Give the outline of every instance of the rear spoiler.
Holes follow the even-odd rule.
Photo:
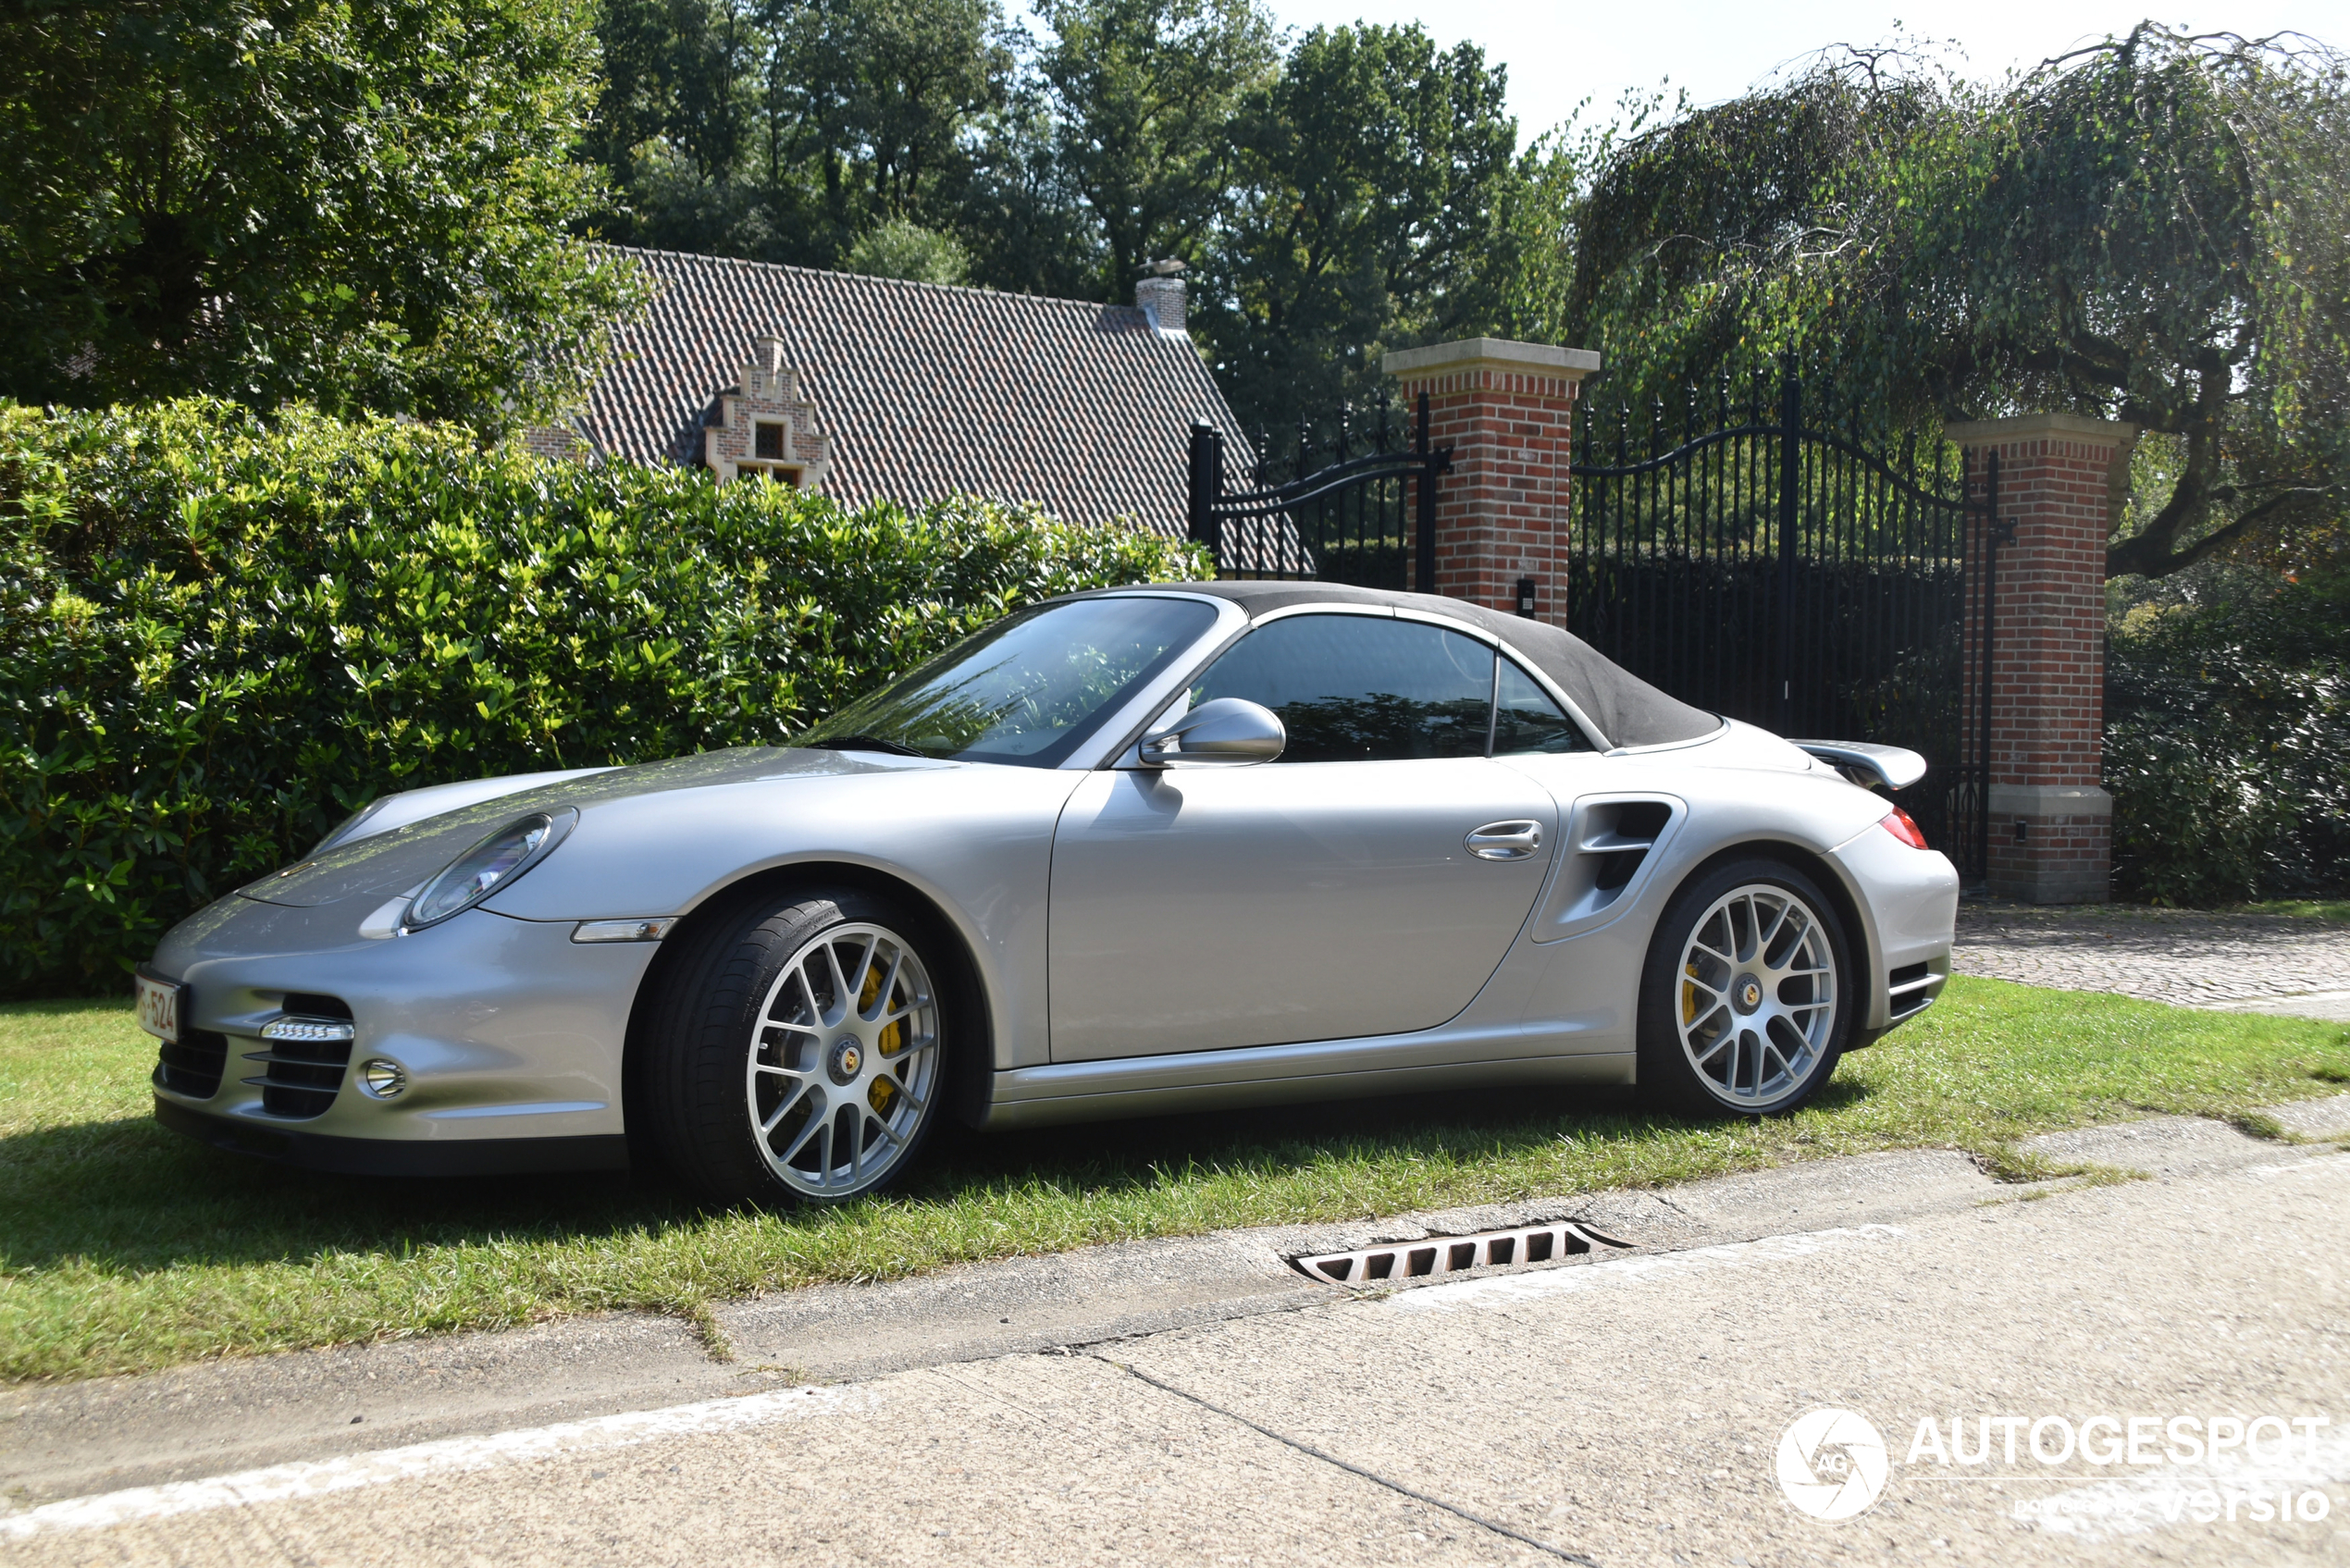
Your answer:
[[[1853,782],[1866,787],[1897,791],[1916,784],[1927,772],[1927,762],[1919,753],[1902,748],[1868,743],[1837,741],[1795,740],[1790,743],[1813,757],[1830,763]]]

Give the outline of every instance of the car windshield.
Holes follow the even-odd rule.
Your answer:
[[[1058,765],[1130,694],[1214,623],[1214,608],[1197,600],[1136,596],[1076,600],[1020,612],[975,635],[894,685],[850,706],[793,743],[799,746],[889,751],[944,759],[1048,767]]]

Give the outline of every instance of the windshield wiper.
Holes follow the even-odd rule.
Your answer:
[[[866,750],[908,757],[923,757],[927,754],[916,748],[878,737],[860,735],[850,735],[826,737],[803,743],[810,748],[842,750]]]

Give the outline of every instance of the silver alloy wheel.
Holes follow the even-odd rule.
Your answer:
[[[1824,921],[1803,899],[1784,886],[1759,883],[1739,886],[1714,902],[1696,923],[1684,953],[1675,995],[1676,1020],[1682,1047],[1699,1078],[1721,1103],[1743,1110],[1764,1110],[1800,1093],[1818,1071],[1834,1037],[1839,996],[1834,945]]]
[[[939,1011],[934,987],[918,955],[902,936],[876,923],[850,922],[834,926],[803,945],[785,965],[761,1004],[747,1069],[746,1093],[754,1138],[773,1175],[797,1191],[813,1197],[845,1198],[874,1186],[903,1158],[934,1103],[939,1072]]]

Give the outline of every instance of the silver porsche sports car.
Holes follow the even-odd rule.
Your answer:
[[[162,1122],[215,1144],[345,1172],[459,1173],[666,1163],[720,1200],[847,1200],[899,1177],[943,1115],[995,1129],[1250,1104],[1506,1084],[1629,1084],[1683,1112],[1767,1114],[1804,1103],[1849,1052],[1931,1004],[1948,979],[1959,879],[1885,796],[1923,772],[1914,753],[1844,743],[1792,743],[1675,701],[1555,628],[1444,599],[1289,582],[1146,586],[1068,596],[1008,617],[785,747],[736,749],[626,768],[495,778],[384,796],[339,827],[305,859],[220,899],[171,931],[137,979],[141,1023],[163,1042],[153,1084]]]

